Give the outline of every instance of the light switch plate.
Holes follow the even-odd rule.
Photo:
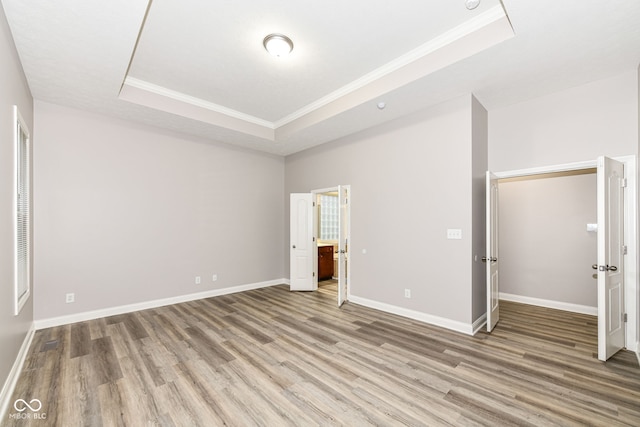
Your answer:
[[[460,229],[447,229],[447,239],[462,239],[462,230]]]

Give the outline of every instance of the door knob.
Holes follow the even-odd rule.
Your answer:
[[[592,268],[601,271],[614,271],[614,272],[618,270],[617,266],[608,266],[610,265],[599,266],[596,264],[592,265]]]

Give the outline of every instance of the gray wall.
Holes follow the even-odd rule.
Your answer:
[[[32,295],[18,316],[14,316],[14,227],[13,223],[14,163],[13,105],[17,105],[31,132],[32,142],[34,138],[33,125],[33,103],[3,10],[0,6],[0,305],[0,387],[3,386],[15,361],[26,334],[33,322],[33,288]]]
[[[472,212],[472,97],[467,95],[424,111],[286,158],[285,199],[288,222],[288,194],[295,192],[304,192],[344,184],[351,184],[351,293],[363,298],[465,323],[472,323]],[[446,240],[447,228],[461,228],[463,240]],[[404,298],[404,288],[411,288],[412,299]],[[477,115],[482,116],[481,106],[476,106]]]
[[[489,168],[494,171],[507,171],[533,167],[553,165],[581,161],[593,160],[602,155],[613,156],[638,155],[640,148],[640,103],[638,70],[631,70],[619,75],[569,89],[489,112]]]
[[[492,171],[505,171],[583,161],[595,160],[599,155],[617,156],[638,154],[638,80],[637,71],[633,70],[611,78],[576,87],[489,112],[489,166]]]
[[[34,179],[35,183],[35,318],[43,319],[229,287],[283,278],[284,189],[284,159],[182,136],[154,128],[37,101],[35,107],[37,142],[35,149]],[[75,292],[76,303],[65,304],[66,292]],[[203,277],[200,285],[194,284],[196,275]],[[216,283],[211,280],[214,273],[220,278]]]
[[[597,222],[596,199],[596,174],[586,174],[500,182],[499,230],[501,266],[500,275],[501,292],[522,296],[597,308],[597,282],[593,277],[591,265],[597,262],[597,232],[587,232],[585,224]]]

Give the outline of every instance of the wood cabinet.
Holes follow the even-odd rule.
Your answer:
[[[333,257],[334,253],[334,249],[333,246],[319,246],[318,249],[318,280],[324,280],[331,279],[334,274],[334,261]]]

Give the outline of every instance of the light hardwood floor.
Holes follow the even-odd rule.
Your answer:
[[[596,318],[507,302],[501,303],[501,321],[491,335],[481,332],[472,337],[347,303],[341,310],[336,307],[335,284],[321,285],[317,293],[291,293],[284,285],[37,331],[12,401],[38,399],[43,403],[38,415],[47,419],[4,419],[3,426],[117,426],[318,425],[531,426],[562,425],[640,426],[640,370],[634,353],[622,352],[605,364],[596,359]],[[8,416],[17,412],[11,407]]]

